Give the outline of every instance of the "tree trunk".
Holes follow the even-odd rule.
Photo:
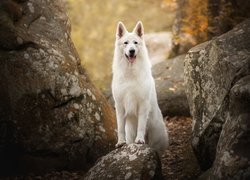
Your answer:
[[[232,29],[233,27],[241,22],[250,16],[249,7],[250,9],[250,3],[249,1],[239,0],[208,0],[208,20],[209,24],[208,31],[208,35],[209,39],[214,38],[212,37],[218,36]]]

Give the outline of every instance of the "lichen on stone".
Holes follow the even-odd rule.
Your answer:
[[[35,12],[35,9],[32,3],[30,2],[27,3],[27,4],[30,12],[33,13]]]

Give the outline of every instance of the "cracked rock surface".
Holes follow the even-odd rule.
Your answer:
[[[191,49],[185,58],[184,76],[186,87],[186,91],[193,120],[193,132],[192,145],[199,162],[202,169],[206,170],[212,167],[210,175],[211,179],[250,179],[250,160],[249,154],[250,148],[249,144],[250,134],[250,77],[250,18],[235,27],[234,29],[212,40],[199,45]]]
[[[125,145],[120,148],[115,150],[104,156],[98,161],[96,165],[89,170],[84,179],[87,180],[110,179],[122,179],[126,180],[141,179],[145,180],[150,179],[156,179],[154,180],[162,179],[161,169],[161,165],[160,160],[156,152],[154,151],[146,145],[131,144],[129,145]]]
[[[94,162],[97,158],[111,150],[114,146],[115,137],[114,128],[115,115],[112,108],[101,94],[91,83],[85,71],[80,64],[80,60],[72,42],[70,36],[70,24],[62,6],[63,2],[59,0],[53,1],[43,0],[39,1],[31,0],[21,0],[17,1],[9,0],[0,1],[0,116],[0,174],[8,174],[9,170],[22,173],[31,171],[38,173],[56,170],[86,168],[88,163]]]

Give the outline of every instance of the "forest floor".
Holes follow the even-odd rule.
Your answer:
[[[191,146],[192,122],[192,118],[182,117],[173,117],[171,118],[166,118],[166,124],[168,128],[170,140],[170,145],[167,151],[163,156],[162,161],[162,172],[164,179],[175,180],[187,180],[196,179],[200,173],[200,169],[194,154]]]
[[[196,179],[200,172],[199,168],[190,143],[191,141],[191,127],[192,119],[184,117],[174,117],[170,118],[166,117],[166,124],[168,128],[170,139],[170,146],[162,158],[162,172],[164,179],[169,180],[187,180]],[[84,172],[74,172],[62,171],[60,172],[53,172],[46,174],[42,176],[33,175],[18,177],[4,178],[4,180],[46,180],[78,180],[84,178]]]

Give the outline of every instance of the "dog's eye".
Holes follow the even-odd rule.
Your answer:
[[[125,41],[124,44],[128,44],[128,41]]]
[[[135,40],[134,44],[138,44],[137,40],[136,42]]]

